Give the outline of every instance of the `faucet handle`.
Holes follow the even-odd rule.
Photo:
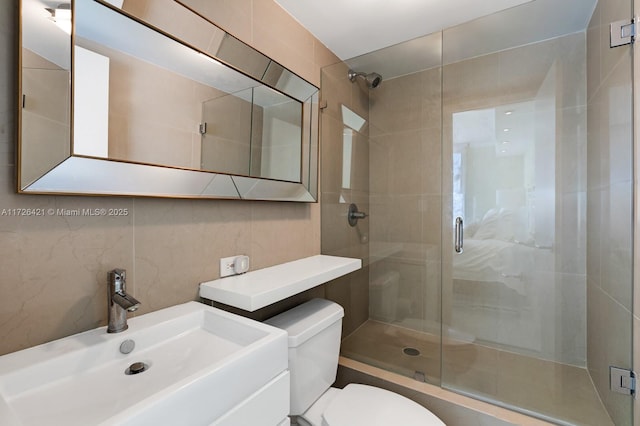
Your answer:
[[[126,281],[126,270],[118,268],[117,268],[109,272],[113,274],[115,280],[119,280]]]
[[[140,302],[126,293],[126,271],[123,269],[114,269],[108,272],[108,285],[107,289],[108,301],[108,322],[107,333],[115,333],[123,331],[128,328],[127,321],[127,311],[132,312],[138,309]]]
[[[112,286],[114,292],[120,292],[125,290],[126,280],[126,270],[118,268],[108,271],[108,283],[111,288]]]

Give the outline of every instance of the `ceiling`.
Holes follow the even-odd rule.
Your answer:
[[[567,33],[582,30],[586,27],[593,11],[596,0],[423,0],[395,0],[391,2],[387,0],[274,0],[338,56],[342,60],[348,59],[405,41],[471,21],[475,19],[526,3],[528,11],[518,20],[502,19],[497,15],[498,27],[507,26],[517,39],[521,25],[533,33],[530,38],[540,40],[556,36],[559,31],[549,25],[549,19],[563,28],[560,32]],[[510,34],[505,34],[506,39],[512,38]]]

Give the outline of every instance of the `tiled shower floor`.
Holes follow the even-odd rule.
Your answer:
[[[448,342],[445,346],[442,380],[444,387],[490,401],[496,401],[576,425],[613,426],[594,388],[586,369],[525,356],[476,344]],[[421,379],[434,384],[440,384],[440,353],[438,336],[380,322],[369,320],[342,341],[341,354],[346,357],[407,376]],[[421,353],[416,356],[405,355],[403,348],[415,348]]]

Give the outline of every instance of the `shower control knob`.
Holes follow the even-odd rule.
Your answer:
[[[348,214],[348,221],[349,225],[353,227],[356,226],[358,220],[366,218],[368,216],[366,213],[358,211],[358,208],[356,204],[352,203],[349,207]]]

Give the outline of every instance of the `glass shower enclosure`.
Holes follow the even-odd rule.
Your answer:
[[[632,398],[609,390],[610,367],[632,368],[633,174],[632,47],[609,48],[609,23],[633,16],[630,0],[537,0],[462,25],[370,53],[323,69],[321,90],[326,106],[321,117],[322,169],[322,253],[363,258],[364,269],[354,277],[327,286],[327,296],[346,306],[341,355],[560,424],[601,425],[632,425]],[[382,75],[383,81],[376,89],[347,78],[349,70]],[[352,202],[369,215],[352,227],[347,223],[348,207]]]

